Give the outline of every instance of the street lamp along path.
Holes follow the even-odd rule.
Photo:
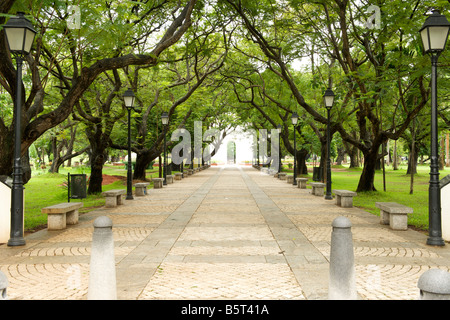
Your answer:
[[[13,179],[11,197],[11,226],[10,237],[7,246],[20,246],[25,245],[25,240],[23,236],[23,227],[24,211],[23,204],[24,200],[23,193],[23,173],[21,163],[21,120],[22,98],[22,65],[24,57],[30,53],[36,33],[36,31],[29,20],[25,18],[25,13],[19,11],[15,17],[11,17],[3,27],[7,41],[9,51],[15,56],[17,65],[16,88],[16,93],[14,109],[14,129],[15,127],[14,148]]]
[[[132,172],[131,149],[131,110],[135,108],[134,107],[135,95],[133,91],[129,88],[123,95],[125,106],[128,112],[128,154],[127,177],[127,194],[126,199],[129,200],[133,200],[132,189]]]
[[[438,121],[437,98],[437,64],[439,56],[445,48],[450,28],[450,24],[445,16],[440,14],[439,10],[433,10],[432,14],[428,16],[423,26],[419,31],[422,41],[424,52],[430,55],[432,68],[431,77],[431,152],[430,157],[431,161],[430,166],[429,199],[429,238],[426,240],[428,245],[444,246],[445,243],[442,237],[441,216],[441,204],[439,180],[438,147]]]
[[[335,95],[331,88],[328,88],[325,93],[323,97],[324,99],[324,103],[327,110],[327,171],[326,188],[326,192],[325,199],[328,200],[332,200],[333,198],[331,194],[331,163],[330,159],[331,147],[330,122],[330,113],[333,106],[334,102]]]

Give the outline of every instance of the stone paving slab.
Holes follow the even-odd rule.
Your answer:
[[[12,248],[0,244],[0,268],[9,279],[8,297],[14,300],[86,300],[89,280],[89,266],[93,228],[92,223],[98,216],[106,215],[113,220],[118,299],[130,300],[203,299],[284,300],[306,300],[327,299],[330,246],[331,240],[331,223],[337,216],[346,216],[352,223],[357,289],[360,300],[409,300],[418,298],[417,282],[421,274],[432,267],[450,271],[450,251],[448,243],[444,248],[425,245],[427,235],[411,230],[395,231],[379,223],[378,217],[358,208],[340,208],[331,201],[310,194],[310,189],[302,189],[249,167],[224,166],[210,168],[158,189],[149,189],[147,195],[130,200],[116,208],[101,208],[80,216],[79,224],[60,231],[42,230],[26,237],[26,246]]]

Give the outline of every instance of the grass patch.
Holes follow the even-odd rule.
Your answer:
[[[47,223],[47,215],[41,213],[41,208],[64,202],[68,202],[68,196],[67,189],[63,185],[67,179],[67,175],[61,174],[46,173],[33,178],[25,185],[25,216],[24,227],[26,231],[30,231],[40,227]],[[87,198],[81,200],[71,199],[71,202],[83,202],[83,207],[78,211],[81,213],[89,212],[105,204],[105,199],[99,194],[97,195],[88,195]],[[103,186],[103,191],[114,189],[124,188],[125,186],[122,181],[117,181],[111,184]]]
[[[359,192],[358,196],[354,198],[354,205],[379,216],[379,209],[375,207],[375,202],[396,202],[413,208],[414,213],[409,216],[408,223],[415,228],[423,230],[428,230],[428,200],[429,166],[418,166],[418,172],[414,178],[414,193],[410,195],[410,175],[406,175],[406,167],[404,166],[395,171],[390,168],[386,168],[386,193],[383,189],[383,178],[382,171],[376,171],[374,184],[377,190],[376,192]],[[67,173],[77,174],[82,173],[89,175],[90,169],[82,166],[79,168],[61,168],[61,173],[57,174],[42,172],[35,172],[32,179],[25,186],[25,230],[29,231],[38,228],[47,223],[47,215],[41,214],[41,208],[63,202],[67,202],[67,189],[62,186],[67,179]],[[356,191],[362,168],[348,168],[340,166],[332,170],[332,188]],[[88,212],[104,205],[105,201],[101,195],[90,195],[82,201],[84,205],[80,212]],[[105,164],[103,174],[126,177],[127,172],[124,168]],[[103,191],[114,189],[126,188],[125,180],[103,186]],[[147,179],[159,176],[158,167],[147,170],[146,175]],[[450,173],[450,167],[440,171],[440,179]],[[292,170],[282,170],[292,175]],[[312,179],[312,172],[307,176]],[[80,201],[72,199],[71,201]],[[152,184],[148,187],[152,188]]]
[[[408,224],[420,230],[428,230],[429,225],[428,216],[428,199],[429,177],[430,165],[419,165],[417,169],[417,174],[414,175],[414,181],[413,194],[410,194],[410,175],[406,173],[406,166],[400,166],[398,170],[392,170],[392,167],[386,168],[385,178],[386,184],[386,191],[384,191],[383,184],[383,172],[380,170],[376,171],[374,184],[377,191],[373,192],[359,192],[357,196],[353,198],[353,205],[379,216],[379,209],[375,207],[375,202],[395,202],[413,208],[413,214],[408,215]],[[348,168],[341,166],[332,168],[332,189],[340,189],[356,191],[362,168]],[[444,170],[440,170],[440,177],[441,179],[450,173],[450,168],[444,168]],[[284,170],[282,171],[292,174],[292,170]],[[307,176],[312,180],[312,172]]]
[[[38,229],[47,224],[47,215],[41,213],[41,208],[68,201],[68,191],[64,184],[67,180],[67,173],[76,174],[90,174],[90,168],[86,167],[79,167],[77,168],[61,168],[59,173],[49,173],[43,170],[37,170],[33,173],[33,177],[25,186],[25,205],[24,212],[25,216],[24,223],[24,227],[25,231],[32,231]],[[98,193],[93,195],[88,195],[87,198],[81,200],[71,199],[71,202],[83,202],[83,206],[78,212],[85,213],[105,205],[105,199]],[[108,165],[104,166],[103,174],[109,175],[126,177],[127,171],[122,167]],[[126,189],[126,181],[119,180],[102,187],[103,191],[114,189]],[[154,169],[150,169],[146,171],[146,179],[159,176],[158,168]],[[152,184],[148,187],[152,188]]]

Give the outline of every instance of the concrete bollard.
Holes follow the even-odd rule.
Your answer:
[[[331,243],[329,281],[329,291],[328,296],[329,300],[356,300],[357,298],[355,273],[354,258],[353,243],[351,229],[351,221],[345,217],[337,217],[332,223],[333,230],[331,238]]]
[[[0,270],[0,300],[9,300],[7,296],[8,279],[7,278],[5,274]]]
[[[91,253],[89,281],[88,296],[88,300],[117,300],[116,283],[116,276],[114,250],[114,243],[112,231],[112,221],[109,217],[101,216],[94,221],[94,228]]]
[[[420,290],[420,300],[450,300],[450,273],[446,271],[439,269],[430,269],[421,275],[418,281],[418,286]]]

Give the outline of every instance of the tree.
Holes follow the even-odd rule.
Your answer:
[[[53,158],[51,168],[50,166],[49,172],[58,173],[60,167],[64,162],[69,161],[73,158],[78,156],[82,154],[87,151],[88,147],[86,146],[81,147],[79,150],[74,152],[74,148],[76,140],[78,128],[79,123],[72,121],[68,118],[65,125],[60,124],[56,128],[60,129],[54,133],[51,138]],[[65,150],[65,155],[60,153]]]
[[[417,49],[419,45],[416,39],[405,40],[403,35],[418,31],[420,27],[414,18],[420,10],[425,11],[422,4],[405,5],[405,11],[395,10],[396,2],[381,2],[384,12],[394,13],[385,17],[386,27],[375,31],[365,29],[363,12],[368,6],[364,4],[354,10],[356,5],[346,0],[324,1],[317,4],[311,4],[303,1],[276,3],[269,1],[264,5],[234,0],[225,0],[240,19],[247,32],[246,37],[257,45],[266,58],[265,62],[271,70],[287,83],[297,103],[317,122],[325,124],[327,120],[305,98],[296,84],[288,64],[299,51],[292,43],[314,43],[316,50],[326,60],[335,60],[337,65],[332,72],[333,76],[340,74],[342,80],[338,83],[334,81],[338,97],[343,101],[348,101],[332,121],[332,128],[340,133],[342,139],[360,149],[364,156],[364,165],[357,191],[375,191],[374,182],[375,170],[380,146],[389,139],[397,140],[408,127],[411,121],[426,105],[429,95],[424,82],[424,59],[417,58]],[[354,120],[359,133],[357,139],[347,129],[345,124]],[[390,116],[388,126],[381,128],[380,109]],[[417,104],[412,101],[413,95],[417,97]],[[394,91],[392,87],[393,80],[397,84]],[[393,101],[398,107],[392,110]],[[297,27],[299,21],[306,21]],[[327,87],[325,81],[323,91]]]
[[[147,3],[138,3],[122,2],[114,4],[100,1],[78,1],[84,18],[79,29],[69,29],[67,24],[69,17],[65,5],[51,1],[34,1],[23,3],[9,0],[1,2],[0,13],[5,14],[19,10],[31,12],[33,21],[38,33],[33,52],[26,57],[29,70],[28,96],[24,97],[26,90],[22,90],[24,96],[22,110],[22,155],[25,154],[31,144],[48,130],[63,122],[72,112],[74,107],[80,100],[84,93],[101,73],[110,70],[119,69],[129,65],[156,65],[161,53],[179,40],[191,24],[191,15],[197,0],[189,0],[182,7],[178,1],[167,1]],[[10,55],[5,45],[4,33],[0,32],[0,72],[1,84],[14,100],[16,91],[15,82],[16,75]],[[0,118],[0,147],[4,150],[0,157],[0,175],[9,175],[12,170],[12,146],[14,127],[14,122],[8,125],[4,120]],[[61,90],[61,99],[50,109],[46,108],[46,95],[52,88],[47,88],[48,84],[58,86]],[[167,26],[162,37],[151,47],[144,42],[162,26]],[[130,49],[141,44],[146,46],[146,54],[136,54]],[[4,23],[6,17],[1,15],[0,23]],[[122,39],[130,39],[125,44]]]

